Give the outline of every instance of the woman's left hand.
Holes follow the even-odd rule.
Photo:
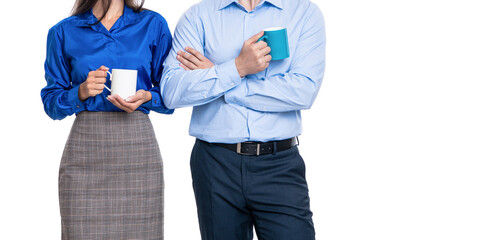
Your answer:
[[[207,58],[202,54],[196,50],[190,47],[186,47],[185,50],[187,52],[181,51],[179,51],[177,55],[177,60],[180,61],[180,66],[186,70],[207,69],[208,69],[214,66],[214,64]]]
[[[107,96],[107,99],[117,107],[129,113],[133,112],[134,111],[140,106],[144,103],[150,101],[152,98],[151,92],[143,90],[138,90],[135,95],[131,96],[126,99],[122,99],[119,95],[111,95]]]

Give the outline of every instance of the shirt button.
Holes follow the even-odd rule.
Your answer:
[[[157,104],[157,100],[155,100],[154,103]]]
[[[78,105],[75,107],[80,108],[80,106]]]

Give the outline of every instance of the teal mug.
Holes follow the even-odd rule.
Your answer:
[[[287,29],[280,27],[274,27],[272,28],[264,29],[264,35],[258,41],[262,41],[266,42],[271,49],[270,55],[272,56],[272,60],[279,60],[287,58],[290,56],[289,51],[288,39],[287,34]]]

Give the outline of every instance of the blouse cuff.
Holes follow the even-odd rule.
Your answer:
[[[152,97],[150,101],[149,101],[152,107],[157,108],[157,107],[161,107],[162,105],[162,100],[159,93],[158,93],[154,91],[150,91],[151,93],[151,97]]]
[[[78,83],[78,85],[70,89],[68,93],[68,99],[69,105],[70,105],[73,112],[77,114],[78,113],[82,111],[86,110],[86,108],[84,104],[80,100],[78,96],[79,89],[80,85]]]
[[[157,92],[152,91],[148,91],[151,93],[151,100],[146,102],[142,104],[142,106],[149,110],[151,110],[158,107],[161,107],[161,100],[157,93]]]

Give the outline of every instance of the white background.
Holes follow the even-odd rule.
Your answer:
[[[315,0],[325,14],[327,31],[327,69],[320,93],[312,109],[303,112],[304,132],[301,138],[300,150],[307,164],[307,175],[318,240],[370,240],[447,239],[498,240],[498,3],[494,0],[414,0],[351,0],[343,1]],[[0,49],[1,94],[0,197],[0,239],[60,239],[60,223],[57,182],[60,159],[74,116],[54,122],[44,113],[39,90],[45,86],[43,66],[48,28],[69,15],[73,0],[2,1]],[[191,108],[177,110],[173,116],[151,114],[165,165],[165,239],[200,240],[189,168],[189,156],[194,139],[187,134]],[[172,32],[181,14],[196,1],[146,0],[146,7],[161,13],[167,20]]]

